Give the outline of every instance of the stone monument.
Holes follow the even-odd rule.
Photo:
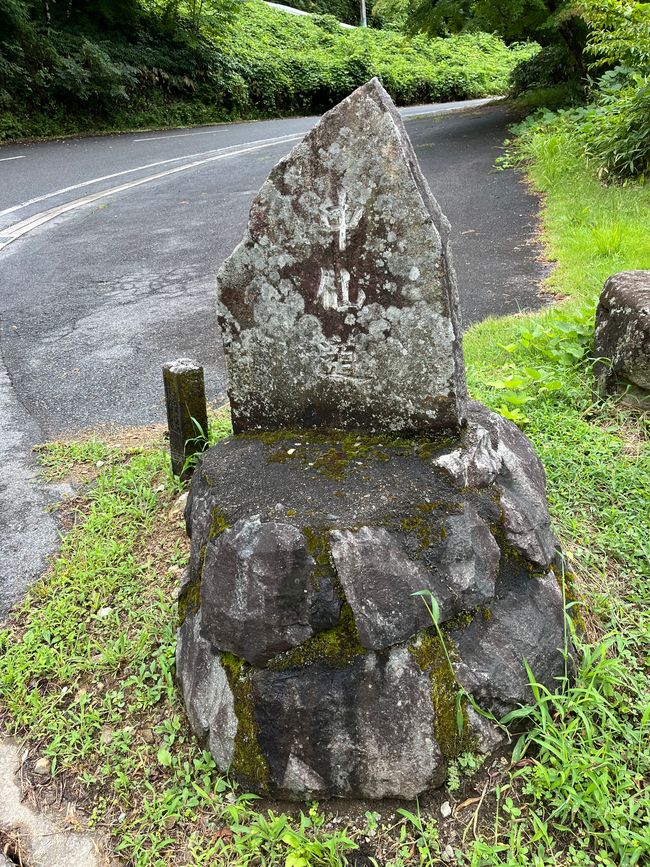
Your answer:
[[[539,681],[552,689],[565,672],[563,603],[558,574],[559,549],[550,527],[543,470],[528,440],[513,424],[466,398],[456,282],[448,248],[449,226],[427,186],[398,113],[375,78],[326,114],[303,142],[275,167],[252,205],[247,234],[218,274],[218,315],[224,338],[235,435],[205,452],[195,472],[186,511],[192,558],[179,600],[177,675],[192,727],[220,767],[254,791],[302,799],[327,796],[412,798],[445,780],[447,761],[466,749],[492,750],[501,737],[498,729],[474,710],[473,703],[498,717],[531,699],[524,658]],[[443,644],[419,595],[423,589],[436,598]]]

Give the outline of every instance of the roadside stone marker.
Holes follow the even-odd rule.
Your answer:
[[[163,369],[172,469],[174,474],[186,480],[191,474],[191,470],[185,468],[187,459],[192,455],[202,451],[205,443],[204,435],[207,435],[208,426],[203,367],[190,359],[183,358],[164,364]]]
[[[617,273],[608,279],[602,291],[596,315],[595,336],[595,357],[605,359],[593,367],[600,393],[604,396],[625,392],[624,402],[639,407],[650,408],[650,270],[637,270]]]
[[[191,540],[190,564],[180,592],[176,671],[191,726],[219,766],[256,792],[287,797],[413,798],[445,781],[448,761],[467,750],[493,751],[502,735],[463,698],[465,689],[482,708],[500,716],[532,700],[525,663],[548,690],[565,674],[565,629],[557,543],[550,526],[543,468],[525,436],[510,422],[466,398],[454,276],[448,249],[448,225],[427,187],[393,104],[375,79],[326,114],[301,145],[274,169],[252,207],[247,235],[219,273],[219,320],[224,334],[236,435],[205,451],[194,474],[185,513]],[[441,644],[418,591],[434,596],[446,648]]]
[[[466,394],[456,280],[448,248],[449,226],[423,176],[399,114],[377,78],[371,81],[329,112],[294,150],[274,168],[252,205],[247,234],[218,273],[218,312],[228,367],[229,395],[235,431],[286,428],[343,428],[405,432],[458,431],[464,420]]]

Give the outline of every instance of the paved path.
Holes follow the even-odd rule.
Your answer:
[[[224,371],[213,311],[215,270],[242,236],[250,202],[271,168],[315,122],[315,118],[264,121],[181,130],[0,147],[0,526],[0,611],[35,578],[56,535],[55,525],[41,510],[43,492],[35,484],[28,452],[30,444],[103,424],[141,425],[164,420],[160,365],[171,358],[187,354],[205,363],[209,398],[221,401],[225,395]],[[432,190],[451,221],[464,323],[539,305],[536,288],[542,273],[532,241],[537,203],[513,172],[492,169],[508,125],[507,108],[475,102],[405,109],[407,127]],[[463,107],[464,113],[442,114]]]

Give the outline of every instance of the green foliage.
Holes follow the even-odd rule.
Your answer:
[[[517,96],[526,91],[541,88],[547,88],[555,86],[575,77],[578,70],[575,59],[563,44],[557,43],[542,47],[537,54],[518,63],[511,74],[510,89],[512,95]]]
[[[579,0],[573,8],[578,12],[589,27],[586,49],[586,53],[596,58],[595,65],[622,65],[648,72],[650,68],[650,3],[637,0]]]
[[[359,29],[323,28],[321,21],[289,16],[269,9],[259,2],[248,2],[245,14],[214,40],[224,55],[241,64],[242,70],[239,110],[245,112],[257,107],[268,113],[319,112],[330,107],[375,74],[399,104],[474,97],[503,91],[507,84],[507,74],[519,59],[534,52],[535,48],[525,47],[509,50],[497,38],[484,34],[431,40],[421,36],[412,39],[397,33]]]
[[[74,23],[44,30],[36,22],[14,16],[15,28],[25,27],[9,44],[0,42],[0,140],[32,135],[48,135],[85,130],[189,124],[236,118],[325,111],[373,75],[378,75],[394,98],[403,104],[481,96],[505,91],[511,69],[521,59],[534,53],[535,47],[521,46],[509,50],[498,38],[481,33],[433,41],[422,36],[411,39],[399,33],[357,28],[344,30],[330,14],[304,18],[273,10],[258,0],[251,0],[232,6],[233,0],[221,0],[215,5],[199,0],[170,0],[160,5],[138,10],[138,25],[126,33],[107,24],[99,31],[93,21],[79,16]],[[19,0],[0,0],[22,9]]]
[[[650,488],[650,432],[646,419],[624,413],[615,403],[595,401],[590,367],[594,304],[606,277],[617,270],[641,268],[650,258],[647,217],[650,206],[650,190],[644,187],[608,188],[598,183],[568,129],[533,124],[518,142],[536,188],[544,195],[544,226],[547,255],[558,261],[550,285],[566,299],[561,307],[531,315],[484,322],[468,332],[465,342],[469,384],[475,396],[498,409],[503,391],[494,384],[509,377],[527,378],[529,368],[558,379],[562,388],[537,390],[538,378],[526,386],[534,398],[525,404],[526,432],[545,466],[551,512],[573,575],[567,576],[583,603],[582,616],[589,624],[591,644],[576,635],[577,681],[553,696],[535,683],[536,702],[509,718],[514,727],[521,715],[533,716],[533,729],[520,740],[514,759],[523,759],[508,786],[496,785],[494,832],[475,842],[465,856],[476,867],[503,865],[641,865],[650,859],[648,772],[650,760],[650,715],[648,711],[648,678],[644,655],[650,639],[647,492]]]
[[[560,833],[579,823],[581,830],[580,846],[584,849],[602,847],[602,840],[606,840],[605,851],[612,862],[631,865],[644,863],[650,856],[650,791],[644,782],[650,772],[650,707],[648,694],[638,689],[646,673],[637,652],[650,641],[650,620],[646,611],[638,612],[639,619],[622,634],[616,629],[604,637],[595,648],[574,639],[581,661],[576,682],[553,694],[531,678],[536,703],[509,714],[503,721],[510,723],[524,716],[533,719],[533,729],[519,738],[513,757],[515,763],[530,751],[536,759],[515,774],[534,809],[540,806],[550,813],[550,832]]]
[[[625,181],[631,178],[645,178],[650,171],[650,4],[627,0],[581,0],[571,6],[566,14],[579,14],[589,29],[584,54],[592,58],[591,69],[610,67],[591,88],[589,104],[552,116],[547,113],[535,118],[536,123],[549,124],[554,131],[579,143],[601,179],[607,181]],[[513,93],[520,93],[527,88],[546,87],[560,80],[563,73],[570,75],[570,69],[563,70],[562,63],[554,63],[555,53],[545,48],[538,56],[519,65],[513,73]]]
[[[548,394],[562,389],[568,374],[586,371],[591,365],[594,337],[594,304],[567,309],[552,310],[547,316],[532,321],[530,327],[523,327],[516,341],[502,346],[503,350],[516,359],[505,363],[498,378],[485,381],[485,385],[494,390],[493,404],[500,413],[520,425],[525,425],[529,420],[525,413],[525,406],[538,400]]]
[[[619,68],[603,75],[595,104],[569,109],[560,109],[554,114],[547,111],[541,111],[532,116],[520,130],[523,140],[534,140],[544,129],[558,141],[566,141],[572,149],[579,147],[599,178],[604,181],[625,181],[632,178],[642,179],[650,173],[650,80],[630,71]],[[597,249],[603,250],[603,244],[618,246],[623,242],[623,237],[607,239],[608,232],[599,230],[594,233]]]
[[[431,34],[444,34],[476,29],[499,34],[508,41],[533,38],[542,43],[557,42],[561,30],[567,30],[568,17],[562,20],[557,13],[562,4],[554,0],[417,0],[410,6],[406,27],[412,31],[422,30]]]

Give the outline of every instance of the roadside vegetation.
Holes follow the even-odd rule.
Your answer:
[[[505,92],[512,68],[538,50],[532,45],[507,46],[499,37],[479,32],[432,38],[371,29],[343,29],[332,15],[296,16],[272,9],[259,0],[180,3],[176,0],[147,4],[134,0],[52,3],[45,7],[25,0],[0,0],[0,140],[71,133],[196,124],[238,119],[324,112],[374,75],[379,75],[396,102],[403,104],[477,97]]]

